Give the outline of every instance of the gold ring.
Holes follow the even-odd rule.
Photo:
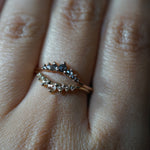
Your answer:
[[[78,73],[69,68],[66,64],[66,62],[63,62],[65,63],[59,65],[55,62],[54,61],[51,65],[51,63],[45,64],[40,68],[36,69],[37,76],[40,81],[42,82],[42,86],[46,87],[47,89],[48,87],[49,92],[65,92],[63,91],[67,92],[71,91],[80,90],[84,91],[88,93],[92,92],[93,90],[92,88],[82,83],[79,78],[77,74]],[[43,71],[56,73],[60,73],[68,77],[74,81],[75,83],[76,81],[76,85],[69,85],[61,83],[54,82],[52,81],[46,76],[41,73]]]

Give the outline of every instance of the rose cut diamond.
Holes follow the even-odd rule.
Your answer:
[[[48,88],[50,92],[52,92],[56,91],[56,86],[53,84],[48,84]]]

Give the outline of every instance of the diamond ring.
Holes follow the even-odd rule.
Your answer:
[[[79,78],[76,72],[69,68],[66,64],[66,62],[63,62],[65,63],[59,65],[55,62],[54,61],[51,65],[51,63],[45,64],[40,69],[39,67],[36,71],[38,79],[42,82],[42,86],[46,87],[47,88],[49,92],[63,92],[63,91],[67,92],[71,91],[82,90],[88,93],[90,93],[93,89],[90,87],[82,83]],[[76,85],[68,85],[61,83],[54,82],[49,79],[44,75],[40,72],[44,72],[43,71],[56,73],[60,73],[68,77],[74,81],[75,83],[76,81]]]

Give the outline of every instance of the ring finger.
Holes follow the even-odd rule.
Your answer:
[[[91,79],[95,62],[99,39],[100,28],[104,13],[105,7],[104,1],[94,0],[87,1],[63,0],[56,0],[54,5],[50,22],[49,30],[47,38],[41,58],[40,65],[42,65],[45,63],[56,61],[60,64],[65,61],[74,69],[80,73],[80,77],[86,84],[90,84]],[[64,120],[70,124],[79,124],[84,121],[87,124],[87,98],[84,94],[68,95],[70,94],[64,96],[60,95],[51,95],[47,90],[40,86],[40,83],[35,80],[31,89],[24,102],[25,109],[28,108],[31,112],[35,111],[38,117],[40,116],[41,112],[45,113],[45,117],[49,118],[56,118],[57,114],[57,121],[60,126],[58,132],[66,129],[61,129]],[[65,81],[62,77],[55,75],[51,73],[49,77],[61,83]],[[32,106],[36,106],[34,110]]]

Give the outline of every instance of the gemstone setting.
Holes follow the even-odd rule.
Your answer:
[[[53,64],[51,67],[52,72],[53,71],[57,71],[58,69],[56,68],[58,68],[57,64]]]
[[[55,62],[54,61],[51,65],[50,61],[48,64],[44,64],[44,66],[40,68],[43,70],[47,70],[51,71],[58,72],[62,73],[71,79],[78,84],[80,84],[80,81],[77,74],[74,74],[76,73],[72,70],[74,69],[69,68],[66,64],[66,62],[62,63],[63,64],[58,64]],[[68,85],[63,85],[57,84],[59,85],[55,85],[54,90],[55,91],[57,90],[61,92],[61,91],[65,90],[64,91],[74,90],[74,88]],[[52,85],[52,82],[48,82],[45,78],[45,77],[40,74],[37,75],[37,76],[39,80],[42,80],[42,86],[46,86],[45,87],[49,85],[50,86],[49,84],[51,83]],[[53,91],[53,89],[50,89],[50,91]],[[56,90],[55,88],[56,86]]]
[[[67,71],[67,67],[65,62],[64,64],[61,64],[58,68],[60,72],[62,72]]]
[[[73,91],[79,87],[74,85],[69,85],[57,83],[55,83],[50,80],[41,73],[39,73],[38,72],[37,77],[42,83],[41,85],[48,89],[48,91],[52,93],[57,91],[60,92],[64,92],[62,91],[68,92],[69,91]]]
[[[45,63],[43,67],[41,68],[45,70],[47,69],[46,64]]]
[[[57,87],[57,89],[60,93],[61,92],[63,91],[63,87],[61,85]]]
[[[56,90],[56,85],[52,84],[48,84],[47,88],[49,89],[49,92],[55,92]]]
[[[65,86],[65,91],[68,92],[69,90],[69,86]]]
[[[68,70],[66,71],[67,75],[70,75],[70,70]]]
[[[48,71],[49,70],[51,70],[51,65],[49,63],[47,66]]]

